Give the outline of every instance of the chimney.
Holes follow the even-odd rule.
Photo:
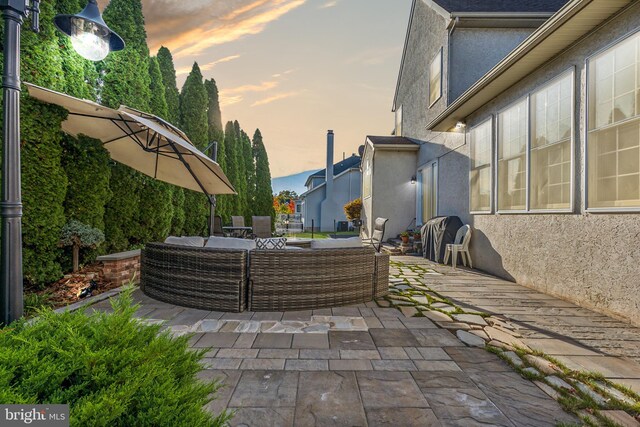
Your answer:
[[[333,189],[334,169],[333,165],[334,153],[334,135],[333,130],[328,130],[327,137],[327,151],[326,174],[326,200],[333,200]]]

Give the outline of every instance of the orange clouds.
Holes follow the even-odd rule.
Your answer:
[[[276,101],[288,98],[299,95],[299,92],[286,92],[288,93],[283,93],[276,95],[257,101],[252,104],[251,103],[251,107],[255,107],[264,105],[269,104]]]
[[[240,58],[240,55],[232,55],[204,64],[199,64],[200,70],[203,71],[207,71],[212,69],[218,64],[232,61],[236,59]],[[176,74],[179,75],[188,74],[192,69],[191,65],[186,67],[180,68],[176,70]]]
[[[172,0],[143,0],[144,11],[147,24],[146,28],[152,52],[163,45],[169,48],[176,58],[197,55],[212,46],[235,41],[247,35],[253,35],[262,32],[268,24],[278,19],[292,10],[304,4],[306,0],[228,0],[224,1],[204,0],[192,0],[185,2],[179,2]]]

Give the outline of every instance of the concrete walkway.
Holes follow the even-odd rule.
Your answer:
[[[626,386],[640,394],[640,328],[517,284],[475,271],[461,268],[454,270],[450,267],[439,265],[417,257],[394,257],[395,261],[408,265],[420,265],[442,274],[427,277],[424,283],[459,306],[469,310],[501,315],[517,326],[523,342],[533,349],[541,351],[559,360],[572,370],[599,372],[612,381]]]
[[[142,305],[138,315],[150,322],[161,321],[176,334],[195,333],[190,344],[195,348],[209,348],[202,377],[223,380],[226,385],[208,408],[216,413],[226,408],[238,411],[230,424],[237,426],[421,426],[456,425],[539,426],[578,421],[575,417],[564,412],[556,402],[532,383],[514,372],[511,367],[496,356],[482,349],[467,347],[448,330],[442,329],[426,317],[406,317],[396,308],[380,308],[374,303],[348,307],[300,312],[246,313],[234,314],[187,309],[156,301],[136,290],[135,297]],[[109,311],[108,301],[102,301],[91,308]]]

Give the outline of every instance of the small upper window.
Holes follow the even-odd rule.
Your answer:
[[[440,49],[438,53],[432,61],[429,67],[429,105],[430,107],[437,101],[441,98],[442,94],[442,49]]]

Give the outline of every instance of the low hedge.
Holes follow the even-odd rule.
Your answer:
[[[57,314],[49,310],[40,311],[38,319],[31,323],[20,321],[0,330],[0,402],[16,404],[70,404],[71,426],[225,426],[230,414],[211,415],[202,408],[212,399],[220,384],[216,382],[204,382],[195,377],[202,368],[200,363],[205,351],[188,350],[188,336],[174,338],[167,332],[160,332],[160,325],[145,325],[133,316],[137,308],[128,290],[112,302],[113,313],[95,312],[90,314],[80,311]]]

